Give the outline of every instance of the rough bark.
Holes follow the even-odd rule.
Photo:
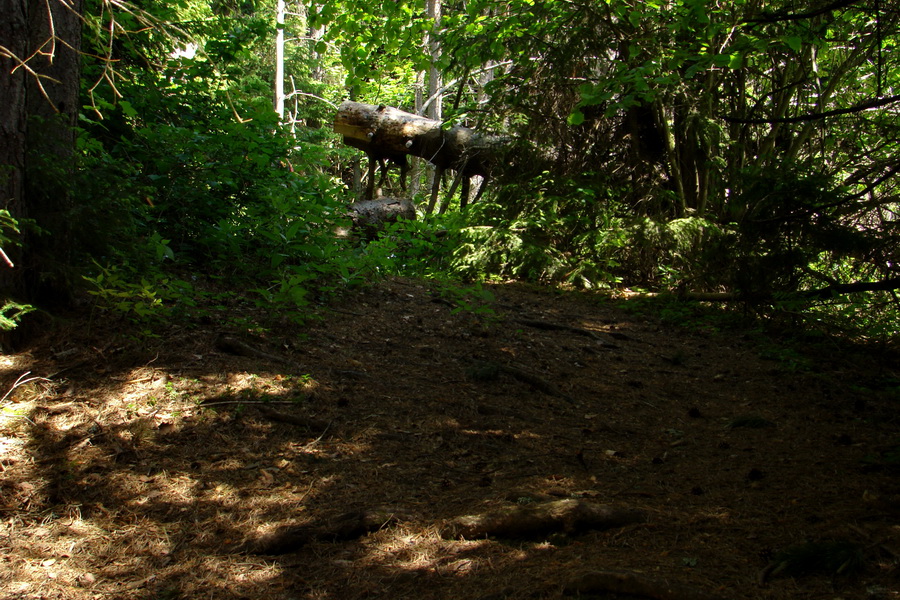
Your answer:
[[[501,136],[482,133],[470,128],[458,126],[445,130],[441,128],[441,122],[405,112],[395,108],[347,101],[340,105],[334,124],[334,131],[354,140],[351,145],[377,157],[388,157],[407,154],[424,158],[438,167],[464,171],[467,176],[477,175],[488,176],[495,164],[499,162],[502,151],[508,146],[508,140]]]
[[[28,301],[47,306],[67,303],[70,299],[69,271],[72,244],[70,187],[74,167],[75,129],[79,108],[81,57],[79,51],[82,35],[81,0],[58,0],[47,3],[29,3],[29,56],[33,56],[28,65],[43,77],[26,77],[26,109],[28,117],[26,143],[25,190],[26,211],[48,235],[25,237],[25,259],[23,266]]]
[[[19,217],[23,216],[26,121],[25,69],[16,69],[19,57],[26,56],[27,31],[26,4],[23,0],[0,0],[0,53],[0,207]],[[5,264],[0,264],[0,289],[6,294],[22,297],[21,270],[14,270]],[[7,246],[4,250],[16,265],[20,264],[20,249]]]
[[[479,176],[489,179],[494,167],[501,163],[504,151],[509,147],[509,139],[460,126],[443,129],[441,122],[382,105],[378,106],[348,101],[340,106],[334,122],[334,131],[344,135],[345,143],[364,151],[369,159],[369,188],[366,195],[371,200],[374,196],[374,173],[376,163],[389,161],[406,166],[406,155],[424,158],[436,166],[435,181],[427,211],[433,212],[441,177],[448,168],[457,172],[457,182],[464,181],[463,189],[468,192],[470,177]],[[484,182],[478,192],[478,198],[484,191]]]
[[[405,198],[382,197],[374,200],[366,200],[353,203],[350,207],[350,216],[355,227],[363,232],[367,237],[372,238],[387,224],[395,222],[399,219],[416,220],[415,208],[411,201]]]
[[[68,287],[63,269],[70,259],[69,200],[67,189],[74,150],[74,130],[79,104],[81,21],[82,0],[53,1],[46,3],[27,0],[0,0],[0,90],[0,205],[19,221],[30,219],[46,233],[39,236],[23,232],[20,247],[7,249],[16,267],[0,266],[0,287],[3,299],[47,305],[68,299]],[[3,334],[7,346],[20,341],[27,332],[19,331],[17,335]]]

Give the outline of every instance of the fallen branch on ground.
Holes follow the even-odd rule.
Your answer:
[[[643,511],[593,503],[578,499],[564,499],[555,501],[531,505],[503,507],[486,513],[459,517],[449,522],[441,531],[441,535],[446,538],[464,537],[469,539],[493,536],[504,538],[522,539],[533,538],[556,532],[570,533],[579,533],[589,530],[604,530],[647,521],[647,516]]]
[[[256,539],[250,540],[240,547],[240,551],[254,554],[279,555],[296,551],[308,543],[317,541],[336,542],[353,540],[396,523],[402,519],[407,519],[411,517],[403,511],[387,507],[363,510],[344,514],[327,523],[320,525],[286,525]]]
[[[597,333],[590,330],[562,324],[545,322],[544,321],[527,319],[516,319],[516,322],[534,328],[546,330],[555,330],[568,331],[586,337],[593,339],[601,343],[601,347],[612,349],[618,349],[618,346],[605,339],[603,335]]]
[[[605,571],[587,573],[571,581],[565,586],[564,593],[568,595],[595,594],[626,594],[630,597],[634,596],[648,598],[656,600],[705,600],[711,597],[682,584],[650,578],[638,573]]]

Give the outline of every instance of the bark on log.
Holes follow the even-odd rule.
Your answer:
[[[412,220],[416,219],[415,207],[409,199],[403,198],[382,197],[374,200],[368,200],[355,202],[350,207],[350,215],[355,229],[361,230],[366,237],[372,238],[388,224],[396,221],[401,218]]]
[[[493,166],[499,162],[501,152],[508,144],[508,138],[479,132],[469,128],[458,126],[443,130],[440,122],[383,105],[378,106],[345,100],[339,107],[334,124],[334,131],[345,136],[345,144],[364,150],[370,157],[390,159],[407,154],[423,158],[440,168],[461,171],[468,177],[475,175],[489,176]]]
[[[575,499],[565,499],[533,505],[506,507],[478,515],[470,515],[456,518],[443,528],[441,533],[444,538],[464,537],[470,539],[490,536],[519,539],[524,538],[532,538],[555,532],[578,533],[587,530],[603,530],[646,521],[648,516],[641,510],[618,508]]]

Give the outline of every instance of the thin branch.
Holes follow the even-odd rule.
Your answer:
[[[50,0],[45,0],[46,11],[49,23],[51,48],[48,57],[51,65],[56,54],[56,40],[57,38],[55,28],[55,24],[52,10],[50,6]]]
[[[208,402],[210,403],[203,402],[197,405],[197,408],[206,408],[211,406],[234,405],[256,406],[260,406],[276,404],[281,405],[298,405],[298,402],[294,401],[278,401],[274,400],[258,401],[249,401],[235,400],[233,401],[224,401]]]
[[[749,119],[723,115],[721,118],[726,122],[742,124],[768,124],[797,123],[827,118],[828,117],[861,112],[895,103],[900,101],[900,94],[888,97],[869,101],[847,108],[837,109],[793,117],[772,118],[764,119]]]
[[[855,200],[863,197],[871,192],[881,184],[895,176],[900,170],[900,165],[895,165],[860,192],[848,196],[847,200]]]
[[[34,381],[50,381],[49,379],[37,376],[29,378],[27,377],[32,372],[28,371],[21,375],[4,395],[0,399],[0,403],[4,402],[16,388]]]
[[[813,298],[829,298],[836,295],[842,295],[851,293],[875,291],[892,291],[900,288],[900,277],[895,277],[886,280],[871,282],[855,282],[843,284],[834,284],[818,289],[800,292],[800,297]]]
[[[820,8],[801,13],[790,14],[785,12],[777,13],[763,13],[764,16],[748,19],[744,23],[771,23],[802,20],[813,18],[817,16],[852,6],[858,2],[858,0],[838,0],[830,4]]]
[[[2,248],[1,246],[0,249],[0,256],[3,260],[10,268],[14,268],[14,264],[9,257]]]
[[[8,58],[18,63],[18,65],[12,69],[11,74],[21,67],[33,77],[41,93],[56,113],[59,112],[43,85],[42,78],[55,83],[60,83],[59,81],[49,76],[37,73],[27,63],[35,54],[24,60],[20,58],[4,46],[0,46],[0,56]]]
[[[319,100],[327,104],[335,109],[339,108],[337,105],[326,99],[316,95],[309,93],[294,90],[289,94],[285,96],[285,100],[286,100],[295,96],[304,96]]]
[[[455,86],[463,79],[496,69],[496,68],[503,67],[513,64],[513,61],[510,60],[485,67],[467,74],[464,78],[460,78],[453,80],[442,87],[426,100],[423,104],[420,110],[424,114],[428,106],[447,91]]]

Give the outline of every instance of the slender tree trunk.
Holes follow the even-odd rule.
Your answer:
[[[441,56],[441,50],[437,35],[441,26],[442,7],[441,0],[427,0],[427,16],[432,22],[432,32],[427,36],[426,47],[430,55],[430,67],[428,81],[428,97],[431,101],[427,108],[425,117],[438,121],[442,121],[442,96],[439,92],[442,86],[442,75],[438,67]]]
[[[285,105],[284,82],[284,39],[285,17],[285,0],[277,0],[276,19],[276,25],[277,29],[276,38],[276,63],[275,86],[275,110],[279,116],[280,121],[284,122]]]
[[[410,157],[410,179],[409,196],[414,199],[418,192],[421,184],[422,171],[423,161],[417,157]],[[419,71],[416,76],[415,91],[415,101],[414,113],[417,115],[423,115],[424,92],[425,76],[424,71]]]
[[[656,102],[653,107],[653,113],[656,120],[656,124],[663,137],[665,145],[666,160],[669,166],[671,179],[675,187],[676,201],[673,212],[675,217],[680,218],[685,214],[686,206],[685,189],[675,143],[675,139],[667,112],[662,103]]]
[[[437,37],[440,27],[442,5],[440,0],[427,0],[426,9],[426,15],[432,22],[432,31],[425,36],[425,47],[430,56],[430,66],[428,78],[427,97],[425,109],[425,116],[436,121],[442,121],[442,96],[440,92],[442,85],[442,76],[438,67],[441,51]],[[435,203],[440,186],[440,180],[443,170],[434,169],[430,164],[427,168],[427,189],[431,190],[429,205],[429,214]]]

